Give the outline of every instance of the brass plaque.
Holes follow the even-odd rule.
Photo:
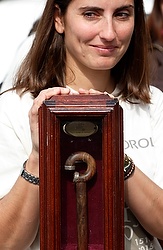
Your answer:
[[[94,134],[98,131],[98,125],[92,122],[88,121],[71,121],[73,122],[68,122],[63,125],[63,130],[66,134],[76,137],[86,137],[90,136]]]

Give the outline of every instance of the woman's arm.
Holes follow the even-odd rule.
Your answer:
[[[27,249],[33,242],[35,238],[38,231],[39,223],[39,186],[28,182],[23,177],[19,176],[16,182],[9,192],[0,200],[0,249],[6,250],[10,250]],[[26,170],[33,175],[39,177],[39,145],[38,122],[38,110],[41,105],[45,99],[49,99],[51,96],[61,94],[69,94],[70,90],[65,88],[52,88],[42,91],[40,94],[34,101],[29,113],[29,119],[31,132],[32,144],[32,151],[26,163]],[[7,155],[6,148],[2,154]],[[16,152],[17,148],[13,148],[13,152]],[[7,162],[7,156],[6,159]]]
[[[15,184],[9,193],[0,200],[0,229],[1,227],[0,234],[0,249],[7,250],[27,249],[31,245],[35,238],[38,230],[39,222],[39,189],[38,185],[35,185],[28,182],[20,176],[17,180]],[[38,174],[38,162],[34,158],[30,157],[27,163],[27,168],[31,173]]]
[[[135,170],[133,174],[126,180],[125,181],[125,201],[144,228],[152,235],[160,239],[163,239],[163,190],[152,181],[142,172],[137,168],[135,168]]]

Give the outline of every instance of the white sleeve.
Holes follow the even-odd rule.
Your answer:
[[[32,103],[31,97],[27,93],[22,99],[14,92],[9,92],[4,94],[0,98],[0,197],[2,197],[11,189],[19,175],[22,167],[23,162],[27,159],[31,150],[31,141],[29,124],[28,117],[28,111]]]
[[[163,94],[160,90],[155,87],[151,87],[151,103],[150,107],[151,123],[153,134],[153,138],[155,147],[155,151],[153,156],[150,157],[156,157],[156,169],[155,173],[154,180],[157,184],[163,188]]]

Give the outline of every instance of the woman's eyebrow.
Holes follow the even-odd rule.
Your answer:
[[[105,9],[95,6],[82,6],[84,7],[80,7],[79,10],[81,11],[85,11],[90,9],[93,10],[102,11]],[[116,11],[120,11],[126,9],[130,9],[130,8],[134,9],[134,5],[130,4],[129,5],[125,5],[117,8]]]
[[[134,9],[134,5],[130,4],[129,5],[125,5],[117,8],[116,11],[120,11],[126,9],[131,9],[129,8]]]
[[[102,11],[103,11],[103,8],[102,8],[95,6],[84,6],[80,8],[79,9],[79,10],[84,11],[91,9],[94,10],[98,10],[99,12],[99,10]]]

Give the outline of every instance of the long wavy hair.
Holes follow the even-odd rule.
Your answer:
[[[28,54],[22,64],[15,79],[14,89],[21,91],[30,91],[35,98],[41,90],[56,86],[64,86],[65,71],[66,65],[66,58],[64,40],[64,34],[58,34],[55,29],[54,20],[55,5],[57,4],[60,8],[62,16],[66,13],[67,8],[72,0],[48,0],[41,18],[40,19],[33,44]],[[112,77],[115,79],[116,83],[121,85],[121,91],[120,93],[123,100],[129,100],[134,99],[142,101],[145,103],[150,103],[150,99],[148,69],[148,33],[146,28],[143,1],[141,0],[134,0],[135,10],[135,27],[129,47],[125,54],[118,64],[111,70]]]

